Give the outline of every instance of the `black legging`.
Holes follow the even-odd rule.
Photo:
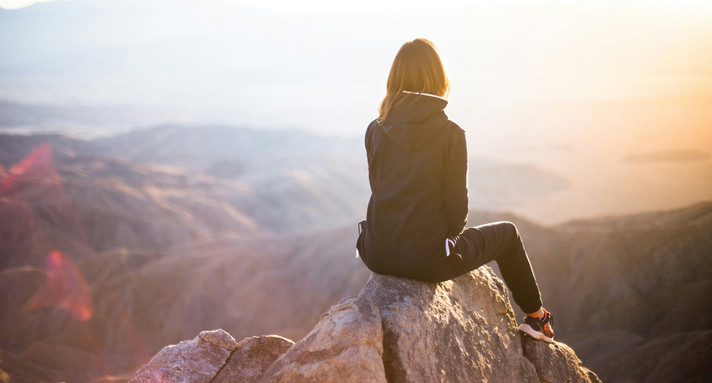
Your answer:
[[[451,279],[475,269],[493,260],[497,262],[503,278],[512,293],[515,303],[526,313],[534,313],[542,306],[542,302],[538,286],[525,249],[518,231],[513,223],[504,221],[487,224],[475,227],[466,228],[458,237],[453,239],[455,244],[451,251],[450,256],[444,258],[444,264],[439,265],[434,271],[433,280],[443,281]]]

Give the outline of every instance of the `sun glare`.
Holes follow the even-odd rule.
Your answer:
[[[0,8],[9,9],[17,9],[21,8],[26,7],[33,4],[43,2],[50,2],[56,0],[0,0]]]
[[[661,5],[666,7],[681,8],[697,8],[695,9],[705,8],[708,10],[712,9],[712,2],[705,0],[651,0],[647,1],[643,0],[639,0],[639,4],[654,4]]]

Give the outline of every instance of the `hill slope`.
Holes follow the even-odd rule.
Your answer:
[[[704,307],[712,293],[712,203],[705,203],[671,211],[576,221],[564,224],[530,235],[524,230],[524,237],[547,306],[557,313],[557,332],[562,340],[572,345],[584,361],[600,375],[603,380],[611,382],[704,381],[712,377],[712,368],[707,362],[712,344],[712,311]]]
[[[353,255],[356,233],[352,224],[356,210],[337,216],[331,214],[344,200],[357,205],[352,194],[338,192],[355,181],[349,173],[350,165],[336,162],[322,166],[307,153],[280,169],[301,169],[313,180],[301,185],[308,199],[289,188],[254,189],[261,172],[210,175],[189,168],[144,163],[116,157],[98,144],[54,135],[18,136],[0,135],[0,296],[0,368],[19,381],[55,380],[88,381],[104,375],[125,372],[144,362],[163,345],[185,339],[206,328],[225,328],[238,338],[254,334],[277,332],[297,340],[308,332],[322,312],[339,299],[357,292],[368,272]],[[576,221],[549,228],[508,215],[472,212],[469,225],[501,219],[515,220],[521,230],[548,307],[557,315],[557,337],[573,346],[584,361],[607,381],[706,379],[712,375],[706,363],[710,343],[711,315],[703,306],[711,292],[712,202],[672,211]],[[273,172],[264,171],[261,183],[297,184]],[[247,156],[245,161],[266,161],[279,168],[276,157]]]

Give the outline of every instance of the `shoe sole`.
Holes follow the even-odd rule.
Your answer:
[[[541,332],[534,330],[530,325],[526,324],[523,324],[519,326],[518,330],[522,332],[535,339],[542,340],[548,343],[555,343],[555,341]]]

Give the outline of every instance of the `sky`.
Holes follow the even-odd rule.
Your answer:
[[[398,0],[392,1],[364,0],[357,2],[342,2],[327,0],[305,0],[297,2],[286,0],[231,0],[237,3],[266,8],[302,12],[326,11],[330,13],[345,13],[362,12],[366,10],[375,8],[392,10],[400,9],[404,6],[420,8],[432,8],[444,5],[449,6],[463,6],[475,3],[479,4],[494,3],[500,4],[504,3],[517,4],[526,3],[526,0],[447,0],[436,3],[431,1],[415,0]],[[639,0],[631,2],[669,8],[712,8],[711,2],[704,0]],[[57,0],[0,0],[0,7],[7,9],[15,9],[25,7],[40,2],[51,2]]]
[[[573,216],[590,214],[580,208],[593,205],[606,212],[669,208],[708,199],[712,192],[712,39],[712,1],[679,0],[481,1],[365,1],[93,0],[50,2],[28,6],[32,1],[0,0],[0,18],[0,100],[33,104],[75,106],[79,108],[127,106],[153,110],[154,120],[140,120],[144,126],[159,123],[216,124],[267,129],[297,128],[328,135],[360,136],[376,114],[393,57],[403,42],[422,36],[434,41],[443,56],[452,86],[446,113],[465,130],[473,158],[482,157],[515,164],[529,164],[565,177],[572,185],[567,194],[542,197],[531,203],[531,217],[557,210]],[[633,164],[625,159],[648,153],[650,158],[702,158],[695,161]]]
[[[570,104],[661,99],[688,99],[704,103],[712,88],[712,2],[691,0],[565,1],[371,1],[347,2],[312,0],[299,1],[193,0],[89,0],[86,7],[69,7],[66,16],[55,6],[50,14],[32,13],[38,23],[34,27],[8,26],[0,40],[10,52],[0,59],[0,98],[32,103],[95,105],[133,105],[178,109],[169,115],[179,121],[303,128],[323,132],[359,133],[373,116],[383,95],[390,63],[400,44],[415,37],[427,37],[439,46],[452,81],[449,112],[465,124],[490,124],[503,131],[524,121],[507,115],[526,108],[544,110],[570,108]],[[0,0],[0,7],[30,12],[33,1]],[[551,124],[543,117],[538,124]]]
[[[631,95],[656,94],[684,90],[699,82],[698,75],[709,75],[712,70],[711,54],[704,55],[700,43],[709,37],[710,28],[703,25],[712,23],[712,2],[693,0],[573,1],[568,2],[511,0],[471,1],[372,1],[346,2],[319,0],[294,1],[280,0],[232,0],[233,3],[299,17],[306,17],[328,25],[328,18],[354,20],[383,17],[393,14],[409,14],[393,22],[393,28],[377,27],[378,31],[394,42],[394,52],[397,43],[424,34],[441,46],[446,59],[450,58],[452,77],[468,82],[477,80],[468,71],[486,72],[488,77],[506,77],[523,85],[511,96],[566,98],[578,97],[581,90],[590,95],[588,85],[598,84],[593,90],[598,97],[627,97]],[[328,32],[348,37],[360,32],[367,39],[372,37],[367,29],[355,30],[348,22],[344,27],[332,22]],[[36,3],[32,0],[0,0],[0,6],[10,10]],[[540,82],[547,76],[563,79],[550,85],[543,96]],[[210,2],[203,2],[205,15],[219,19],[219,15],[210,15]],[[173,3],[201,4],[200,1],[177,0]],[[670,76],[676,76],[674,85],[669,83]],[[142,33],[149,35],[154,31],[143,29]]]

